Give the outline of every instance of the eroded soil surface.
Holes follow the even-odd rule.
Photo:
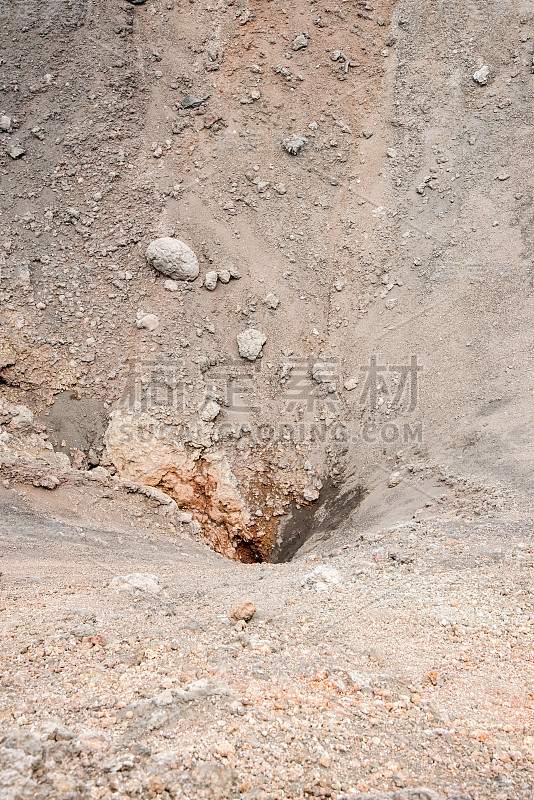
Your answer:
[[[532,152],[533,8],[521,0],[339,0],[45,0],[3,2],[0,53],[0,658],[0,794],[8,799],[169,798],[440,800],[533,800],[534,758],[532,630],[532,395]],[[197,278],[170,277],[146,258],[147,247],[163,237],[189,246]],[[257,608],[250,620],[229,621],[233,606],[250,602]]]

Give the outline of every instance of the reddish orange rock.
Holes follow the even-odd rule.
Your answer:
[[[249,621],[255,613],[256,609],[254,605],[251,601],[244,601],[236,604],[228,614],[229,620],[236,622],[240,620]]]

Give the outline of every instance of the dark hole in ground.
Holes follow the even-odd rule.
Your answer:
[[[246,563],[260,563],[265,560],[260,548],[254,542],[242,541],[236,545],[236,551],[239,561]]]
[[[297,552],[311,536],[323,533],[327,536],[330,532],[339,528],[359,505],[366,491],[360,486],[348,487],[342,479],[329,478],[325,481],[321,490],[319,499],[314,504],[298,507],[294,502],[287,517],[281,520],[271,562],[276,563],[283,563],[291,560]]]

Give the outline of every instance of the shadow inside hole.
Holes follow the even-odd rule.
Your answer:
[[[324,483],[318,500],[312,504],[299,507],[294,501],[291,505],[289,513],[280,523],[271,561],[273,563],[282,563],[290,561],[310,537],[319,533],[323,533],[337,529],[345,522],[361,502],[365,493],[364,487],[360,486],[351,487],[343,486],[343,479],[328,478]]]

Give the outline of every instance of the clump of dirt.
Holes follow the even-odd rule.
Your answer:
[[[56,451],[64,452],[81,465],[98,466],[103,449],[103,438],[107,423],[107,412],[103,401],[95,397],[81,396],[76,391],[65,391],[57,394],[52,405],[45,408],[39,416],[46,427],[50,440]]]

